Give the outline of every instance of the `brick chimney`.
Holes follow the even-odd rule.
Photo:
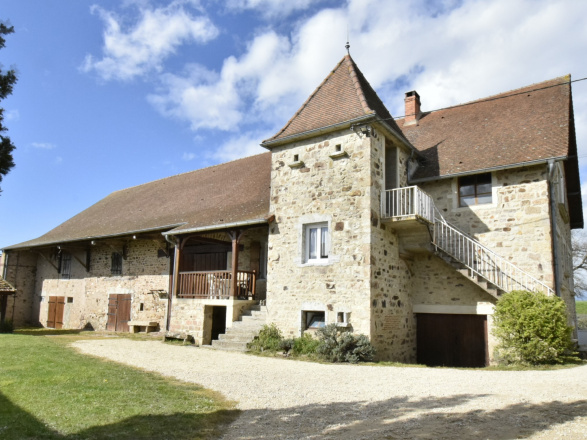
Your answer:
[[[421,107],[420,98],[416,90],[405,93],[405,111],[404,126],[417,124],[421,114],[420,105]]]

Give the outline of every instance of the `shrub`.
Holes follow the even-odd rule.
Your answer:
[[[309,333],[304,333],[302,336],[293,340],[293,353],[296,355],[309,355],[315,353],[320,341],[316,339]]]
[[[577,317],[577,328],[581,330],[587,330],[587,315],[583,314],[578,314]]]
[[[294,339],[282,339],[280,343],[280,349],[283,350],[284,353],[287,354],[291,351],[294,346]]]
[[[0,333],[12,333],[14,330],[13,322],[10,320],[6,319],[4,322],[0,322]]]
[[[248,348],[254,351],[260,352],[267,351],[276,351],[280,349],[281,343],[283,337],[281,332],[273,322],[271,325],[264,325],[259,334],[252,342],[248,344]]]
[[[577,360],[573,352],[573,345],[571,339],[572,328],[567,325],[566,314],[566,306],[562,298],[524,291],[514,291],[504,294],[497,303],[494,315],[494,335],[499,339],[499,344],[496,348],[496,357],[499,362],[509,364],[516,363],[537,365],[538,364],[554,364]]]
[[[330,324],[318,330],[320,342],[316,350],[322,357],[331,362],[348,362],[353,363],[364,362],[373,360],[375,354],[375,350],[368,339],[365,335],[355,335],[346,331],[342,333],[336,324]]]

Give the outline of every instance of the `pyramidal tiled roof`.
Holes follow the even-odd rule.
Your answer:
[[[385,106],[357,66],[350,55],[346,55],[342,59],[325,79],[310,96],[302,106],[277,134],[263,142],[264,144],[304,133],[309,131],[334,125],[369,115],[373,115],[383,120],[402,137],[402,133]]]

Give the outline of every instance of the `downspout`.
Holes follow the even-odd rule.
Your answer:
[[[167,314],[166,321],[166,330],[169,331],[170,329],[171,316],[172,304],[172,297],[175,290],[174,269],[175,263],[175,257],[174,259],[174,263],[173,267],[170,263],[170,271],[169,269],[171,283],[170,284],[171,288],[169,289],[168,296]],[[174,250],[179,246],[179,240],[175,236],[167,235],[163,234],[166,241],[172,245]]]
[[[548,175],[550,212],[552,243],[553,250],[554,282],[555,292],[556,296],[561,296],[560,287],[560,273],[558,249],[557,224],[556,220],[557,216],[556,207],[554,182],[555,162],[552,160],[548,160]]]

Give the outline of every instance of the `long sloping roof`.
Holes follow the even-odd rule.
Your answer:
[[[422,114],[417,125],[403,126],[403,120],[397,120],[405,135],[424,158],[424,162],[417,169],[412,179],[416,182],[423,179],[462,174],[479,170],[503,167],[515,164],[568,156],[570,145],[569,132],[572,121],[569,114],[571,93],[568,77],[561,77],[462,105]]]
[[[350,55],[345,55],[332,71],[309,97],[295,114],[277,134],[263,142],[263,144],[353,120],[365,116],[372,115],[384,120],[401,136],[401,131],[391,116],[388,110],[352,59]]]
[[[269,211],[270,181],[270,152],[250,157],[170,177],[114,192],[87,209],[38,238],[5,249],[38,246],[157,230],[173,230],[178,233],[194,228],[257,220],[267,218]]]
[[[412,175],[411,182],[416,183],[427,180],[546,161],[555,158],[565,159],[565,169],[569,202],[571,209],[571,223],[573,227],[583,227],[579,174],[572,102],[571,79],[568,75],[450,108],[422,114],[417,125],[403,126],[403,120],[397,120],[404,134],[424,159]]]

